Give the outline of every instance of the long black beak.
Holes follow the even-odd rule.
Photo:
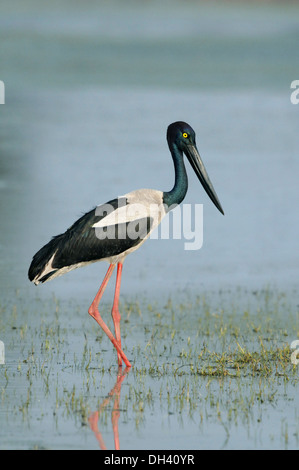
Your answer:
[[[200,181],[203,187],[210,198],[220,212],[224,215],[224,212],[221,205],[215,190],[213,187],[198,151],[196,145],[186,144],[185,153],[193,169]]]

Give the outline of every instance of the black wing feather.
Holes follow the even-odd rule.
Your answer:
[[[50,242],[40,249],[34,256],[27,275],[32,282],[44,269],[44,268],[56,251],[52,264],[53,270],[38,281],[44,282],[54,275],[57,270],[80,263],[96,261],[101,259],[118,255],[140,243],[141,239],[143,239],[150,230],[153,222],[151,218],[147,218],[145,231],[134,239],[126,237],[127,229],[128,224],[123,223],[112,227],[107,227],[107,230],[113,228],[115,237],[112,238],[108,236],[102,239],[99,239],[93,226],[107,215],[102,209],[111,206],[110,212],[128,203],[126,198],[117,198],[104,205],[96,207],[84,215],[79,219],[64,233],[53,237]],[[140,218],[140,222],[145,220]]]

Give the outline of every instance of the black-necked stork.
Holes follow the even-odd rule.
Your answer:
[[[167,192],[150,189],[143,189],[131,192],[97,207],[84,215],[78,220],[64,233],[54,237],[34,255],[28,274],[30,280],[37,284],[46,282],[74,269],[98,261],[109,261],[109,268],[98,292],[88,311],[102,328],[117,350],[118,365],[122,366],[122,359],[128,368],[132,366],[121,348],[120,315],[118,306],[122,269],[123,263],[127,255],[139,248],[159,224],[167,212],[182,202],[187,192],[188,182],[183,156],[185,154],[208,195],[220,212],[224,214],[222,207],[204,166],[196,146],[195,133],[191,126],[184,122],[178,121],[169,125],[167,132],[167,140],[174,164],[175,174],[175,182],[173,188]],[[102,319],[98,310],[99,302],[117,263],[117,273],[112,315],[115,331],[115,337]]]

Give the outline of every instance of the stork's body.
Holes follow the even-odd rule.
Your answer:
[[[34,255],[28,274],[30,280],[37,284],[46,282],[74,269],[98,261],[109,261],[109,267],[103,282],[94,300],[89,309],[89,313],[99,324],[117,349],[119,367],[124,359],[127,367],[131,365],[121,348],[120,325],[120,316],[118,306],[120,286],[123,262],[127,255],[139,248],[159,224],[168,211],[183,201],[188,188],[188,181],[182,153],[185,153],[206,191],[218,209],[223,213],[222,208],[197,151],[194,131],[189,125],[183,122],[176,122],[169,126],[167,134],[168,143],[173,159],[175,171],[175,184],[171,191],[165,192],[149,189],[143,189],[131,192],[99,206],[84,215],[78,220],[64,233],[55,237]],[[102,295],[116,265],[118,265],[115,293],[112,311],[112,316],[115,328],[115,338],[99,314],[98,307]]]

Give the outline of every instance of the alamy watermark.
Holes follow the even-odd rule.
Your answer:
[[[291,93],[290,98],[291,103],[295,105],[298,104],[299,104],[299,80],[293,80],[291,83],[290,88],[295,90]]]
[[[197,204],[193,205],[189,204],[175,205],[168,207],[163,204],[156,204],[144,205],[140,203],[127,204],[120,199],[119,206],[116,207],[109,203],[97,207],[94,214],[101,219],[93,225],[97,238],[101,240],[107,239],[114,240],[142,240],[148,237],[152,239],[185,239],[184,250],[199,250],[203,244],[203,204]]]
[[[297,365],[299,362],[299,340],[293,340],[290,346],[291,349],[295,349],[294,350],[291,355],[291,363],[295,365]]]
[[[5,104],[5,87],[4,82],[0,80],[0,104]]]
[[[5,347],[3,341],[0,340],[0,365],[6,364],[5,363]]]

